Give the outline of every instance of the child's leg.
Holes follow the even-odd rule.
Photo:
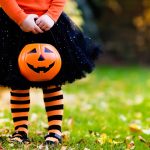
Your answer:
[[[11,92],[11,109],[13,120],[14,121],[15,133],[13,135],[11,139],[12,141],[25,142],[26,139],[27,141],[28,129],[28,123],[29,107],[30,103],[29,94],[29,89],[22,90],[18,90],[12,89]]]
[[[62,124],[63,110],[63,94],[61,90],[61,87],[57,86],[52,86],[45,89],[43,89],[44,99],[45,106],[47,114],[48,120],[48,124],[49,126],[48,130],[48,134],[45,138],[46,142],[50,144],[57,143],[61,142],[61,128]]]

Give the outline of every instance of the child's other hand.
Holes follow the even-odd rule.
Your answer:
[[[49,30],[53,27],[54,23],[54,21],[47,15],[43,15],[41,16],[36,20],[36,24],[44,31],[48,31]]]
[[[40,29],[40,27],[35,23],[35,19],[36,19],[39,17],[35,14],[29,14],[23,22],[21,23],[20,28],[25,32],[31,32],[35,34],[42,33],[44,32]]]

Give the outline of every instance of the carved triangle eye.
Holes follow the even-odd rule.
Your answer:
[[[54,53],[52,51],[47,48],[45,48],[44,51],[46,53]]]
[[[35,48],[28,53],[37,53],[36,49]]]

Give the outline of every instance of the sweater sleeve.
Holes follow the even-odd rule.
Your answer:
[[[49,16],[56,22],[61,14],[64,8],[66,1],[67,0],[52,0],[51,5],[47,12],[45,13]]]
[[[27,16],[27,15],[18,5],[16,1],[17,0],[0,0],[0,4],[2,8],[9,17],[19,25],[20,25]]]

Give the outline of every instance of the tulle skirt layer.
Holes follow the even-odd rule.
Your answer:
[[[46,87],[53,84],[58,85],[66,84],[67,83],[71,83],[78,79],[85,77],[87,73],[91,73],[94,68],[94,61],[98,55],[101,51],[100,47],[94,44],[90,38],[85,36],[81,31],[71,20],[64,12],[62,14],[56,24],[48,31],[44,33],[40,34],[25,33],[0,9],[0,67],[1,71],[0,76],[0,86],[6,86],[15,88],[38,87]],[[62,66],[60,71],[57,76],[53,79],[49,81],[39,82],[33,82],[29,81],[22,76],[18,68],[18,56],[23,47],[27,44],[31,44],[32,43],[48,43],[54,46],[59,52],[61,56],[62,62]]]

